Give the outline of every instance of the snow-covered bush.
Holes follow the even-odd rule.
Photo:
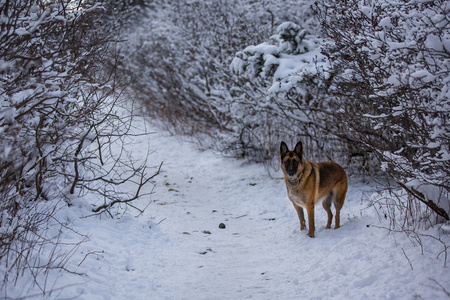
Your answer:
[[[267,88],[267,95],[263,98],[255,99],[254,106],[263,107],[264,111],[269,117],[271,134],[278,136],[278,140],[283,139],[295,141],[299,139],[303,140],[309,152],[308,157],[312,159],[331,159],[347,165],[353,155],[357,154],[356,147],[351,147],[354,143],[354,139],[343,130],[342,123],[335,118],[336,111],[340,109],[340,103],[324,95],[323,90],[327,89],[327,83],[321,80],[323,75],[320,71],[328,68],[328,62],[321,52],[320,45],[324,42],[318,36],[311,34],[305,29],[293,22],[284,22],[277,27],[276,34],[271,37],[270,41],[254,46],[249,46],[238,52],[231,64],[232,71],[237,75],[251,80],[253,88],[257,88],[260,81],[266,82]],[[278,150],[277,143],[267,147],[273,157]],[[267,124],[261,125],[268,128]],[[246,97],[244,93],[240,97]]]
[[[246,75],[253,79],[257,77],[272,79],[272,85],[268,92],[276,93],[280,92],[300,94],[305,96],[307,91],[298,84],[305,80],[303,74],[311,75],[317,73],[316,65],[320,65],[324,63],[324,59],[320,53],[320,39],[313,35],[309,34],[307,30],[292,22],[285,22],[277,27],[277,34],[272,36],[270,43],[264,43],[254,46],[248,46],[242,51],[237,52],[236,56],[231,63],[231,68],[234,73],[238,75]]]
[[[138,195],[123,195],[118,188],[120,184],[137,178],[137,190],[149,180],[146,171],[146,162],[137,163],[129,159],[124,148],[117,154],[111,150],[114,143],[123,142],[129,132],[133,113],[122,116],[118,114],[118,97],[114,94],[119,84],[113,58],[114,48],[111,42],[111,34],[104,24],[104,10],[100,2],[90,4],[84,1],[47,1],[18,0],[14,1],[0,1],[0,217],[0,264],[8,267],[0,269],[6,285],[27,270],[32,273],[46,268],[63,267],[63,261],[47,263],[44,258],[36,259],[39,255],[39,246],[47,243],[50,237],[45,234],[47,223],[54,219],[54,210],[51,203],[58,203],[58,199],[65,199],[68,205],[72,204],[70,200],[72,196],[92,190],[102,198],[100,209],[107,210],[112,204],[123,203],[135,199]],[[49,203],[42,210],[39,202]],[[97,206],[92,211],[99,211]]]
[[[260,88],[254,88],[255,84],[249,85],[249,79],[234,75],[229,67],[235,53],[249,44],[257,44],[268,39],[279,24],[295,15],[313,30],[317,30],[309,7],[312,1],[285,1],[281,3],[274,1],[257,2],[246,0],[231,1],[217,0],[200,1],[196,0],[172,3],[154,2],[147,12],[148,19],[133,31],[124,33],[130,43],[122,50],[126,60],[124,67],[129,70],[130,86],[147,107],[147,113],[162,119],[169,129],[174,132],[194,135],[204,147],[213,147],[240,157],[249,157],[260,161],[269,158],[267,148],[279,143],[276,134],[266,122],[271,122],[270,117],[256,104],[260,99],[265,100],[267,88],[266,83],[260,82]]]
[[[250,13],[255,13],[255,8],[248,5],[241,7],[239,2],[215,0],[213,1],[189,1],[172,4],[161,4],[149,9],[149,19],[130,34],[125,33],[131,43],[123,49],[124,53],[132,55],[125,67],[130,70],[130,83],[132,88],[148,107],[148,113],[162,117],[170,129],[179,133],[192,134],[198,131],[208,132],[210,128],[224,128],[229,121],[226,115],[228,102],[230,98],[227,79],[230,75],[228,68],[224,68],[237,45],[244,39],[258,38],[262,31],[259,26],[267,26],[270,14],[264,12],[256,11],[257,16],[264,17],[257,23],[249,18]]]
[[[352,0],[350,1],[327,1],[318,4],[315,8],[325,36],[331,40],[323,47],[323,52],[329,60],[331,65],[327,72],[332,75],[328,95],[342,104],[339,117],[353,136],[376,154],[383,168],[407,193],[412,200],[428,207],[427,213],[449,221],[450,177],[450,94],[449,90],[450,76],[450,5],[448,1],[387,1],[383,0],[369,1]],[[404,213],[406,218],[424,218],[423,214]],[[408,209],[409,206],[399,201],[398,205]]]

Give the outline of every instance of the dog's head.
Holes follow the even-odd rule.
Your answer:
[[[281,142],[280,149],[281,167],[283,171],[288,177],[293,178],[299,177],[299,176],[303,171],[304,167],[303,162],[303,147],[301,142],[297,143],[293,151],[289,151],[288,146],[283,142]]]

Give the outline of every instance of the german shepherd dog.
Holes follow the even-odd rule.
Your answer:
[[[297,212],[300,222],[300,230],[305,230],[305,221],[303,208],[307,209],[309,227],[308,236],[314,237],[315,228],[314,215],[315,205],[321,202],[328,215],[328,220],[326,226],[327,230],[331,227],[333,215],[331,211],[331,204],[333,203],[336,209],[335,224],[335,229],[340,228],[340,211],[343,206],[348,186],[346,173],[342,167],[336,163],[330,162],[324,162],[318,163],[305,160],[303,156],[303,147],[301,142],[297,143],[293,151],[290,151],[285,143],[281,141],[280,151],[281,165],[284,175],[284,179],[287,189],[287,193]]]

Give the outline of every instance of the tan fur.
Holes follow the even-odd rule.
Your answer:
[[[314,237],[315,228],[314,217],[314,211],[315,205],[321,202],[328,215],[328,220],[326,226],[327,230],[331,227],[333,215],[331,211],[331,204],[333,203],[336,209],[335,224],[335,229],[340,228],[340,211],[344,203],[348,186],[346,173],[342,167],[336,163],[330,162],[323,162],[319,163],[308,161],[303,158],[303,148],[301,142],[298,142],[293,152],[289,150],[283,141],[280,148],[281,166],[283,172],[288,196],[295,208],[299,217],[301,230],[305,230],[305,221],[303,208],[307,209],[309,227],[308,236]]]

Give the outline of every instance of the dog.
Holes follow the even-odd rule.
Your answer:
[[[328,220],[326,225],[326,229],[331,228],[333,215],[331,209],[332,202],[336,208],[335,225],[335,229],[340,228],[340,212],[344,203],[348,187],[347,176],[345,171],[339,164],[332,162],[324,162],[318,163],[305,160],[303,156],[303,146],[301,142],[297,143],[293,151],[289,151],[288,147],[285,142],[281,142],[280,148],[281,168],[284,174],[284,180],[286,185],[288,197],[293,204],[297,212],[300,222],[300,230],[305,230],[305,220],[303,208],[307,210],[309,230],[307,236],[314,237],[315,228],[314,215],[315,205],[321,202],[328,215]]]

